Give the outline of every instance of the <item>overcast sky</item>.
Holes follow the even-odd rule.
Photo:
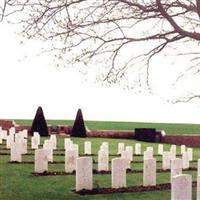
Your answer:
[[[144,122],[198,123],[200,123],[200,105],[198,101],[194,101],[190,103],[171,104],[164,100],[166,96],[170,98],[178,91],[173,91],[167,86],[173,74],[173,70],[169,68],[161,69],[165,76],[161,76],[159,70],[154,70],[153,76],[155,80],[156,91],[153,95],[146,92],[137,94],[133,91],[124,90],[118,87],[107,87],[92,83],[96,78],[82,75],[76,69],[70,68],[56,68],[48,55],[37,55],[43,44],[38,41],[33,41],[20,45],[20,38],[14,32],[13,27],[6,25],[0,24],[0,88],[1,93],[0,98],[0,118],[27,119],[32,119],[38,106],[42,106],[46,119],[74,119],[78,108],[82,109],[84,117],[87,120],[131,121]],[[178,86],[184,90],[187,84]]]

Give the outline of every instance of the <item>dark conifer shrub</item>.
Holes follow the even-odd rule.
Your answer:
[[[37,109],[35,117],[32,123],[31,130],[32,131],[30,131],[33,136],[33,132],[39,132],[40,136],[47,136],[49,135],[48,132],[47,122],[46,122],[43,112],[42,107],[38,107],[38,109]]]
[[[86,137],[87,135],[86,129],[84,123],[83,117],[81,109],[78,109],[75,121],[74,120],[74,124],[72,128],[71,136],[78,137]]]

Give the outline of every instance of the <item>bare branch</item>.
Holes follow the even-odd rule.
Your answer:
[[[191,43],[196,43],[197,53],[199,52],[200,36],[200,0],[175,0],[171,1],[167,0],[139,0],[135,1],[131,0],[99,0],[97,1],[87,0],[2,0],[0,6],[0,18],[1,22],[6,16],[12,22],[21,26],[21,33],[24,37],[29,39],[33,38],[48,41],[53,45],[47,51],[53,51],[63,62],[72,64],[81,62],[85,65],[89,64],[95,67],[97,62],[100,67],[102,72],[101,79],[106,82],[113,83],[122,82],[132,76],[133,71],[138,74],[133,76],[138,80],[133,80],[134,85],[136,81],[140,85],[144,84],[146,87],[151,88],[151,73],[152,59],[156,58],[164,53],[170,58],[170,48],[177,48],[176,57],[181,59],[186,54],[183,47],[186,42]],[[195,74],[200,72],[198,66],[200,54],[192,54],[193,50],[186,53],[190,63],[187,69],[184,69],[177,81],[185,74],[191,72]],[[187,54],[191,52],[191,55]]]

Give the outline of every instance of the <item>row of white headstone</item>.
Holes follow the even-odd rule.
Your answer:
[[[141,144],[137,143],[135,145],[135,154],[133,154],[133,147],[131,146],[127,146],[125,147],[124,143],[119,143],[118,146],[118,154],[121,154],[121,157],[126,159],[128,160],[128,164],[127,168],[130,168],[130,162],[134,160],[133,159],[134,155],[141,155]],[[171,151],[163,151],[163,144],[159,144],[158,147],[158,154],[161,155],[162,155],[162,169],[165,170],[170,169],[170,161],[176,159],[177,154],[176,153],[176,145],[171,145],[170,150]],[[191,161],[193,160],[193,149],[191,148],[187,148],[187,150],[185,145],[182,145],[181,147],[182,161],[182,165],[183,169],[188,169]],[[145,151],[143,153],[143,160],[152,159],[154,154],[153,151],[153,147],[147,147]]]
[[[182,159],[176,158],[176,145],[172,145],[169,151],[163,151],[163,145],[159,143],[158,150],[158,154],[162,155],[163,165],[163,169],[171,169],[171,199],[176,200],[185,199],[190,200],[192,197],[192,179],[191,175],[182,174],[182,169],[189,168],[189,163],[192,159],[192,149],[190,148],[186,149],[185,145],[181,146]],[[65,147],[65,172],[71,172],[76,171],[76,192],[84,189],[92,190],[93,186],[93,176],[92,163],[93,161],[91,157],[79,157],[79,149],[78,145],[73,143],[69,138],[66,138],[64,143]],[[117,188],[126,187],[126,169],[130,167],[130,163],[133,159],[133,146],[126,146],[122,143],[118,143],[118,154],[121,154],[121,158],[116,158],[112,159],[111,170],[111,176],[112,188]],[[31,139],[31,143],[32,149],[35,149],[35,172],[41,172],[48,171],[48,161],[53,163],[53,152],[56,148],[57,143],[55,135],[51,135],[50,140],[44,140],[43,149],[38,149],[40,142],[40,137],[38,133],[34,133],[34,135]],[[16,133],[14,128],[11,128],[8,135],[6,131],[0,129],[0,140],[6,140],[6,146],[11,149],[11,160],[21,161],[21,154],[27,154],[27,136],[28,138],[27,130],[23,130],[22,132]],[[151,186],[156,185],[156,160],[153,156],[153,147],[148,147],[144,152],[143,175],[143,186]],[[109,143],[103,142],[98,153],[98,171],[108,171],[109,167]],[[200,158],[198,161],[197,195],[197,200],[200,200]],[[90,141],[86,141],[84,145],[84,153],[91,156],[92,150]],[[135,155],[141,155],[141,144],[137,143],[135,146]]]
[[[6,148],[9,149],[10,149],[11,155],[13,161],[17,161],[21,162],[22,160],[22,154],[26,154],[27,152],[27,146],[28,130],[25,129],[16,133],[15,127],[11,127],[8,131],[6,130],[2,130],[1,126],[0,129],[0,143],[2,143],[4,139],[6,142]]]
[[[77,192],[82,189],[91,189],[92,182],[87,182],[92,180],[92,157],[83,157],[79,158],[77,148],[73,148],[73,142],[69,139],[67,139],[68,144],[65,153],[65,172],[71,172],[76,171],[76,181],[77,179],[76,188]],[[123,153],[120,158],[116,158],[112,159],[111,169],[112,171],[112,187],[115,188],[126,187],[126,179],[127,159],[122,157]],[[152,186],[156,185],[156,159],[152,157],[152,158],[145,157],[143,165],[143,186]],[[48,170],[48,153],[45,149],[36,150],[35,159],[35,172],[41,173]],[[100,147],[98,154],[98,171],[108,171],[109,167],[108,143],[104,142]],[[177,175],[181,175],[183,167],[182,160],[178,158],[169,160],[171,172],[171,182],[173,177]],[[200,158],[198,161],[198,175],[200,172]],[[147,152],[152,149],[147,148]],[[164,152],[163,156],[166,154]]]
[[[21,140],[23,138],[28,138],[28,130],[24,129],[25,130],[19,131],[17,134],[15,131],[15,127],[11,127],[8,131],[6,130],[2,130],[2,127],[0,127],[0,143],[1,145],[4,139],[6,142],[6,148],[9,149],[10,149],[10,147],[11,143],[15,141],[17,142]]]
[[[192,176],[180,173],[183,172],[177,168],[179,161],[175,159],[172,163],[171,170],[171,200],[192,200]],[[76,191],[81,191],[79,190],[85,189],[89,190],[93,189],[93,182],[92,161],[92,157],[81,157],[76,160]],[[125,159],[121,158],[113,158],[112,161],[112,169],[111,178],[112,188],[117,188],[126,187],[126,168]],[[143,186],[152,186],[156,185],[156,163],[155,159],[144,160],[143,173]],[[197,200],[200,200],[200,175],[198,175],[197,182]]]
[[[21,162],[21,155],[27,153],[27,139],[24,137],[27,137],[27,130],[21,133],[15,134],[11,132],[7,139],[7,143],[10,149],[12,142],[11,155],[11,161],[16,161]],[[108,171],[109,151],[109,146],[108,142],[103,142],[98,153],[98,164],[99,162],[98,169],[100,171]],[[130,162],[133,161],[133,146],[124,146],[124,143],[118,143],[118,153],[121,154],[121,158],[127,159],[127,168],[130,168]],[[170,160],[175,159],[176,157],[176,145],[172,145],[169,152],[165,151],[162,151],[162,169],[170,169]],[[43,149],[47,150],[48,154],[48,161],[53,163],[53,150],[56,150],[57,142],[56,135],[51,135],[49,140],[45,140],[43,145]],[[65,138],[65,142],[64,144],[66,152],[70,149],[70,153],[66,153],[66,157],[70,157],[67,155],[74,154],[79,155],[79,146],[73,143],[70,138]],[[189,168],[189,161],[192,161],[192,149],[188,148],[186,152],[186,147],[184,147],[184,151],[182,151],[182,155],[183,169]],[[38,145],[40,144],[40,136],[36,131],[31,139],[31,143],[32,149],[38,149]],[[147,147],[144,153],[144,160],[153,158],[153,147]],[[85,141],[84,146],[84,153],[90,155],[91,153],[91,141]],[[135,152],[140,153],[141,145],[142,144],[136,143],[135,147],[137,148]],[[159,153],[163,149],[161,145],[158,146]],[[72,153],[72,150],[77,151],[74,153]],[[15,137],[15,143],[14,140],[14,135]],[[123,145],[123,150],[122,148]]]
[[[172,160],[171,169],[171,200],[192,200],[192,175],[182,174],[181,164],[180,159]],[[92,158],[88,157],[81,157],[76,160],[76,191],[79,191],[83,189],[92,190],[93,188],[93,181],[92,162]],[[126,187],[126,160],[122,158],[113,158],[112,161],[112,167],[111,178],[112,188],[117,188]],[[143,186],[152,186],[156,185],[156,159],[148,159],[144,160],[143,171]],[[197,200],[200,200],[200,175],[198,175],[197,180]],[[200,159],[199,162],[200,164]]]
[[[9,142],[9,149],[11,146],[11,161],[21,162],[22,154],[27,154],[27,139],[24,137],[27,137],[27,131],[16,134],[10,134],[7,138],[7,145]],[[109,163],[109,146],[108,142],[103,142],[98,153],[98,171],[108,171],[109,166],[108,161]],[[118,143],[118,153],[121,154],[121,158],[127,159],[126,160],[128,170],[132,167],[130,164],[133,159],[133,146],[126,146],[124,149],[124,143]],[[176,145],[171,145],[170,151],[162,151],[162,169],[166,170],[170,168],[170,161],[176,158]],[[53,163],[53,150],[55,150],[57,146],[57,142],[56,135],[51,135],[49,140],[45,140],[43,146],[43,150],[47,150],[48,156],[48,161]],[[71,155],[77,155],[76,158],[78,157],[79,153],[79,146],[73,143],[70,138],[65,138],[64,142],[65,150],[65,154],[67,158]],[[191,161],[192,161],[193,153],[192,148],[188,148],[186,152],[186,146],[184,146],[184,152],[182,149],[182,164],[183,169],[188,169]],[[31,139],[31,143],[32,149],[38,149],[38,145],[40,144],[40,136],[36,131]],[[143,159],[145,160],[153,158],[153,147],[147,147],[144,153]],[[84,146],[84,154],[91,155],[91,141],[85,141]],[[135,152],[139,152],[138,148],[141,149],[141,144],[136,143],[135,147],[137,148]],[[161,147],[160,144],[158,149],[161,153]],[[15,135],[15,140],[13,139]],[[123,145],[123,150],[122,148]]]
[[[11,144],[14,140],[14,136],[16,138],[16,142],[19,139],[28,137],[28,131],[26,130],[20,131],[20,132],[16,134],[15,131],[15,127],[10,128],[8,132],[0,127],[0,145],[2,142],[2,140],[6,140],[6,146],[9,150]],[[125,144],[123,143],[118,143],[118,149],[117,154],[126,154],[133,155],[133,147],[131,146],[125,146]],[[38,146],[40,143],[39,133],[35,132],[33,137],[31,137],[31,148],[34,149],[38,149]],[[92,153],[92,145],[90,141],[85,141],[84,146],[84,154],[89,155],[93,154]],[[44,141],[47,143],[53,143],[53,148],[55,151],[57,143],[56,135],[51,135],[50,137],[50,141]],[[134,154],[137,155],[141,155],[142,153],[141,149],[141,145],[140,143],[136,143],[135,145],[135,149]],[[176,145],[171,145],[170,152],[172,157],[175,157],[176,153]],[[163,155],[164,151],[163,146],[163,144],[159,144],[158,147],[158,153],[159,155]],[[192,160],[192,150],[193,149],[189,148],[187,150],[190,161]],[[181,154],[183,155],[186,151],[186,147],[185,145],[181,145]],[[68,140],[68,138],[66,138],[65,141],[65,150],[69,144],[70,146],[70,142]],[[153,147],[147,147],[146,151],[147,150],[152,151],[152,154],[154,154],[153,149]],[[128,151],[130,153],[124,153],[124,151]],[[50,145],[51,144],[47,145],[45,143],[45,147]],[[108,143],[106,142],[105,143],[108,147]]]
[[[21,132],[15,134],[15,129],[13,126],[9,131],[9,135],[2,133],[1,129],[1,138],[6,139],[6,146],[11,149],[11,161],[15,161],[20,162],[22,161],[22,154],[27,154],[27,141],[28,133],[26,129]],[[108,142],[103,142],[98,153],[98,171],[107,171],[109,167],[109,146]],[[176,145],[171,145],[170,151],[163,151],[163,144],[158,144],[158,154],[162,155],[162,168],[165,170],[170,169],[170,161],[176,158]],[[131,168],[130,162],[133,161],[133,146],[127,146],[123,143],[118,143],[118,154],[121,154],[121,158],[127,159],[127,168]],[[48,151],[48,161],[53,163],[53,150],[55,150],[57,146],[57,142],[56,135],[51,135],[49,140],[45,140],[43,145],[43,149]],[[183,169],[189,168],[189,162],[192,161],[193,153],[192,148],[186,148],[185,144],[181,146],[182,161]],[[64,144],[66,152],[66,158],[71,157],[68,155],[76,155],[77,158],[79,154],[79,149],[78,145],[73,143],[69,138],[65,138]],[[40,142],[40,135],[35,131],[34,134],[31,138],[31,149],[38,149]],[[92,154],[91,141],[85,141],[84,146],[84,152],[87,156]],[[147,147],[144,153],[144,160],[153,158],[153,147]],[[135,154],[140,156],[141,152],[141,144],[136,142],[135,147]],[[71,152],[67,152],[68,149]],[[75,152],[74,154],[73,149]]]

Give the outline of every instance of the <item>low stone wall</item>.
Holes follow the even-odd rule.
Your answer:
[[[190,147],[200,147],[200,134],[199,136],[197,135],[167,135],[163,137],[162,136],[161,142],[163,143],[174,144],[178,145],[182,145],[182,144],[187,146]]]
[[[14,126],[14,121],[10,120],[0,120],[0,126],[1,126],[3,130],[8,130],[12,127]]]
[[[110,138],[120,138],[129,139],[133,139],[134,135],[134,132],[132,131],[133,132],[129,131],[89,131],[88,133],[87,131],[87,136],[90,137],[95,137]]]

